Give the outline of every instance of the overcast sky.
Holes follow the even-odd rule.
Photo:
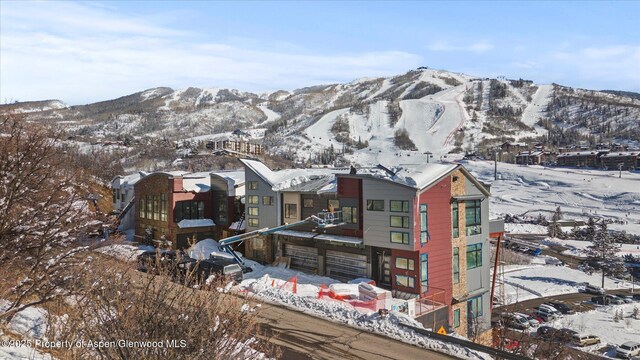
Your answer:
[[[110,99],[158,86],[178,87],[228,87],[257,92],[296,88],[323,83],[346,82],[358,78],[401,74],[420,65],[479,76],[502,76],[530,79],[537,83],[556,83],[583,88],[640,91],[640,1],[582,2],[363,2],[181,2],[159,1],[135,2],[34,2],[1,0],[0,5],[0,102],[58,99],[72,105]]]

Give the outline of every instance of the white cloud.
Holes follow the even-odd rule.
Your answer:
[[[278,50],[258,50],[246,44],[252,41],[234,43],[224,39],[206,39],[198,41],[187,32],[172,29],[161,14],[154,17],[125,17],[106,8],[73,3],[47,3],[30,6],[16,2],[2,12],[0,76],[1,99],[7,98],[21,100],[57,98],[74,104],[108,99],[156,86],[168,86],[176,88],[191,86],[220,86],[252,91],[287,89],[329,82],[348,81],[358,77],[396,74],[421,64],[421,56],[401,51],[380,51],[319,55],[279,42],[273,48]]]
[[[430,44],[427,48],[428,50],[440,52],[446,52],[457,51],[466,52],[483,53],[494,49],[494,45],[493,45],[485,40],[466,45],[454,45],[446,41],[437,41]]]

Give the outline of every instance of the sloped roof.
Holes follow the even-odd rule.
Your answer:
[[[271,186],[274,191],[279,191],[303,184],[319,177],[328,176],[334,176],[335,174],[346,173],[350,172],[348,168],[324,168],[302,169],[285,169],[277,171],[273,171],[260,161],[245,159],[240,159],[241,162],[250,169]]]

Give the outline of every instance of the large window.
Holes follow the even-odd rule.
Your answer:
[[[249,181],[248,184],[248,189],[251,190],[257,190],[258,188],[258,181]]]
[[[204,219],[204,201],[181,201],[176,203],[175,222],[179,222],[184,219]]]
[[[155,195],[153,195],[153,220],[159,220],[160,218],[160,217],[159,196]]]
[[[422,292],[424,292],[428,291],[428,254],[424,253],[420,255],[420,263],[421,267],[420,272]]]
[[[454,246],[453,251],[453,283],[456,284],[460,282],[459,260],[459,248]]]
[[[391,227],[404,228],[409,228],[409,217],[407,216],[401,216],[391,215],[390,218],[390,225]]]
[[[256,218],[249,218],[248,221],[248,225],[252,227],[258,227],[259,225],[259,220]]]
[[[342,210],[343,221],[347,223],[357,224],[358,220],[358,211],[357,207],[343,207]]]
[[[452,206],[452,232],[453,238],[458,238],[459,236],[459,214],[458,203],[457,201],[453,201]]]
[[[256,205],[259,204],[259,196],[255,195],[249,195],[247,200],[248,204],[252,204]]]
[[[428,241],[429,237],[428,228],[428,205],[426,204],[420,204],[420,244],[424,244]]]
[[[408,213],[409,211],[409,201],[391,200],[390,203],[390,211],[393,212],[403,212]]]
[[[297,217],[297,204],[285,204],[285,218],[292,219],[296,219]]]
[[[384,211],[384,200],[367,200],[367,210],[372,211]]]
[[[467,312],[468,312],[467,316],[472,319],[475,319],[483,315],[483,303],[482,296],[477,296],[467,301]]]
[[[303,207],[306,208],[312,208],[314,207],[314,203],[313,198],[304,198],[303,201]]]
[[[405,232],[390,231],[390,235],[391,241],[392,243],[405,244],[409,244],[409,234]]]
[[[456,328],[460,326],[460,309],[455,309],[453,313],[453,324],[454,328]]]
[[[160,195],[160,220],[163,221],[167,221],[167,195],[168,194],[164,193]]]
[[[259,216],[259,211],[258,207],[249,207],[248,210],[248,215],[251,216]]]
[[[481,202],[482,201],[478,200],[465,201],[465,217],[466,235],[474,235],[482,233],[481,226]]]
[[[401,275],[397,275],[395,276],[396,280],[396,284],[397,286],[401,286],[409,288],[414,288],[415,286],[414,281],[414,277],[410,276]]]
[[[139,210],[139,217],[143,219],[147,217],[145,215],[146,207],[145,202],[145,198],[141,198],[143,199],[140,199]]]
[[[467,260],[467,269],[472,269],[477,268],[482,266],[482,243],[476,243],[478,244],[467,245],[467,250],[466,254]]]
[[[150,195],[146,195],[146,218],[149,219],[153,219],[153,209],[152,196]]]
[[[400,257],[396,257],[395,260],[395,268],[398,269],[410,270],[413,271],[414,269],[414,261],[415,260],[406,258]]]
[[[273,196],[263,196],[262,199],[262,204],[265,205],[273,205]]]

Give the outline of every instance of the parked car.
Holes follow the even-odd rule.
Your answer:
[[[544,303],[540,305],[539,308],[542,308],[548,310],[548,311],[553,313],[557,315],[559,315],[562,313],[559,311],[553,306],[546,303]]]
[[[549,326],[541,326],[537,329],[536,334],[539,336],[543,338],[549,338],[553,337],[556,333],[557,331],[558,330],[554,328]]]
[[[599,305],[609,305],[611,302],[612,301],[608,298],[604,296],[595,296],[591,298],[591,302],[592,302]]]
[[[588,285],[585,286],[585,290],[583,290],[587,293],[599,295],[603,295],[606,293],[604,289],[600,287],[588,284]]]
[[[544,322],[544,318],[543,320],[541,317],[534,313],[529,314],[533,319],[537,320],[540,324]]]
[[[535,248],[537,249],[533,249],[530,253],[534,256],[538,256],[541,255],[542,251],[543,250],[539,248]]]
[[[223,258],[211,258],[197,262],[194,258],[192,262],[181,264],[181,269],[183,274],[192,274],[196,279],[204,281],[209,279],[212,275],[216,277],[222,276],[223,281],[227,282],[230,281],[241,282],[243,279],[243,272],[241,267],[234,260]]]
[[[636,301],[640,301],[640,294],[635,294],[631,295],[632,299]]]
[[[558,310],[561,314],[574,314],[575,312],[572,307],[567,304],[559,302],[548,302],[544,303],[547,304],[553,307]]]
[[[534,313],[535,315],[540,317],[541,318],[546,322],[553,320],[557,318],[557,316],[555,312],[543,307],[539,307],[534,309]]]
[[[503,314],[502,318],[503,317],[505,325],[509,328],[521,330],[526,330],[531,326],[529,323],[528,319],[525,318],[516,314]]]
[[[139,271],[158,274],[157,273],[165,272],[168,275],[175,277],[178,272],[179,265],[184,262],[189,262],[193,260],[185,254],[179,252],[168,250],[150,250],[142,253],[137,257],[138,267]]]
[[[574,336],[578,335],[580,334],[576,331],[567,328],[563,328],[559,330],[558,331],[556,335],[557,339],[562,342],[570,342]]]
[[[572,337],[571,342],[575,345],[581,347],[593,345],[600,343],[601,341],[599,337],[594,335],[581,334],[577,334]]]
[[[530,323],[528,324],[532,327],[536,327],[539,326],[540,322],[532,316],[527,314],[519,313],[514,313],[514,315],[519,316],[525,319]]]
[[[631,296],[625,296],[621,298],[623,299],[625,303],[633,303],[634,301],[633,297]]]
[[[624,343],[616,348],[616,357],[623,358],[630,358],[634,356],[640,355],[640,343],[632,341],[629,341]]]
[[[620,305],[625,303],[623,299],[615,295],[609,294],[605,295],[605,297],[609,299],[611,304]]]

